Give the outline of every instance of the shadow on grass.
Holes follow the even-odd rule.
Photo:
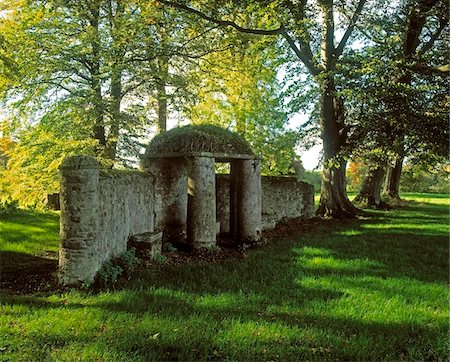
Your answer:
[[[131,314],[132,329],[129,325],[115,326],[114,330],[95,333],[95,340],[85,335],[61,335],[44,332],[35,337],[34,344],[51,345],[61,347],[73,345],[85,346],[94,342],[107,347],[109,353],[113,352],[113,356],[127,360],[131,357],[153,360],[215,360],[222,359],[259,360],[263,359],[318,360],[338,359],[343,360],[377,360],[381,358],[390,360],[409,359],[438,360],[445,356],[445,344],[443,332],[445,324],[427,327],[411,323],[384,322],[326,315],[313,312],[296,314],[265,309],[260,303],[244,303],[239,307],[201,305],[181,294],[176,296],[156,295],[152,292],[136,291],[132,300],[107,302],[86,305],[70,303],[29,300],[31,297],[14,297],[15,304],[23,304],[30,307],[56,311],[60,310],[103,309],[105,318],[118,313]],[[317,300],[316,292],[312,289],[304,301]],[[164,322],[158,327],[146,322],[157,318]],[[202,331],[198,325],[189,325],[191,319],[197,323],[200,315]],[[294,332],[283,337],[279,334],[288,329]],[[270,331],[270,335],[264,335],[264,331]]]
[[[48,291],[55,289],[57,286],[57,279],[56,274],[58,265],[57,252],[50,251],[46,252],[46,257],[33,255],[24,253],[6,251],[2,251],[0,257],[0,288],[15,293],[21,294],[47,290]]]

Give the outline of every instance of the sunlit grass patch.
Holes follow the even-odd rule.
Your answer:
[[[426,204],[445,205],[449,206],[450,204],[450,194],[434,194],[414,193],[405,193],[401,195],[401,197],[406,200],[422,203]]]
[[[364,259],[342,260],[331,257],[324,258],[322,257],[312,257],[314,258],[303,260],[299,260],[299,263],[302,267],[310,269],[325,269],[335,271],[337,272],[342,271],[362,272],[366,271],[370,269],[376,269],[384,267],[382,263],[372,261],[368,259]]]
[[[429,223],[413,224],[415,223],[393,223],[380,225],[372,224],[367,224],[362,226],[363,229],[371,229],[379,231],[384,230],[388,231],[391,233],[398,233],[405,234],[403,233],[420,234],[420,235],[427,234],[433,235],[434,234],[448,234],[449,227],[445,225],[438,225],[434,222],[430,221]]]
[[[33,255],[39,255],[46,251],[50,251],[57,252],[59,247],[59,214],[55,212],[42,213],[34,212],[21,212],[8,215],[2,215],[0,219],[0,250],[3,252],[12,252]]]

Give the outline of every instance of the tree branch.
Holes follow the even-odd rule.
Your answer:
[[[320,69],[314,64],[314,58],[312,52],[310,48],[307,44],[300,42],[301,46],[300,49],[297,45],[294,40],[289,34],[283,25],[281,28],[282,32],[281,33],[288,43],[290,47],[311,73],[314,77],[320,73]]]
[[[432,48],[435,42],[439,37],[441,33],[448,24],[448,19],[441,19],[439,28],[436,31],[431,37],[429,41],[423,45],[419,52],[418,51],[418,56],[420,57],[426,53],[426,52]]]
[[[356,25],[356,23],[358,19],[367,0],[360,0],[356,9],[350,21],[349,25],[344,34],[339,44],[336,48],[335,51],[335,55],[336,59],[341,56],[346,45]]]
[[[274,29],[256,29],[244,28],[233,22],[232,21],[216,19],[200,11],[190,7],[186,5],[175,2],[164,0],[156,0],[159,2],[170,7],[176,8],[196,15],[203,19],[221,26],[229,26],[235,29],[240,32],[245,33],[259,35],[278,35],[282,33],[282,27]]]

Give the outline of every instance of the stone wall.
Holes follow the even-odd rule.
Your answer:
[[[120,254],[126,250],[129,237],[136,234],[154,231],[154,182],[151,176],[142,172],[123,172],[111,171],[106,173],[100,172],[98,163],[94,158],[87,156],[73,156],[65,159],[60,168],[61,190],[61,230],[60,261],[60,279],[62,284],[68,285],[83,282],[91,282],[104,261]]]
[[[315,209],[314,202],[314,186],[310,184],[297,180],[296,177],[285,177],[263,176],[262,179],[262,221],[264,230],[274,228],[279,221],[297,218],[310,218],[314,216]]]
[[[61,189],[60,193],[61,209],[60,282],[66,285],[92,282],[97,272],[105,261],[124,252],[131,235],[137,240],[144,234],[154,233],[155,228],[163,230],[178,230],[176,238],[185,237],[187,224],[191,223],[192,238],[197,247],[209,247],[215,243],[216,219],[220,222],[220,232],[230,232],[240,240],[258,240],[261,230],[273,228],[279,222],[287,219],[312,217],[314,213],[314,190],[312,185],[297,181],[295,177],[259,177],[259,160],[238,160],[233,163],[232,184],[234,199],[230,201],[230,175],[214,175],[214,159],[198,157],[188,162],[184,159],[174,159],[169,163],[158,161],[149,166],[147,172],[100,171],[97,161],[90,156],[72,156],[65,159],[60,167]],[[191,220],[186,216],[191,208]],[[243,206],[246,197],[251,199]],[[243,167],[246,172],[238,172]],[[208,218],[210,225],[203,220]]]
[[[310,218],[314,216],[314,186],[307,183],[299,181],[294,177],[285,177],[261,176],[262,198],[262,230],[273,229],[280,221],[296,218]],[[230,183],[228,175],[217,175],[216,187],[217,207],[218,220],[220,221],[221,232],[229,232],[229,228],[230,222],[229,218],[230,198],[229,193]]]

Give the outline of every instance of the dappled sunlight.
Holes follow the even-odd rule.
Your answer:
[[[429,204],[433,205],[446,206],[450,206],[450,195],[442,194],[419,194],[407,193],[401,195],[402,199],[409,201],[413,201],[416,203]]]
[[[323,248],[319,248],[304,246],[306,247],[298,248],[294,248],[293,251],[298,254],[300,255],[311,256],[327,256],[331,255],[331,251],[329,249]]]
[[[420,325],[427,324],[434,328],[447,324],[448,314],[448,307],[445,300],[450,296],[446,286],[434,283],[429,283],[403,278],[385,278],[366,276],[355,277],[331,276],[320,277],[312,276],[303,277],[297,281],[301,287],[327,289],[342,293],[342,297],[330,299],[327,303],[318,303],[314,300],[307,302],[308,310],[312,310],[318,315],[364,321],[366,323],[374,322],[379,323],[404,323]],[[440,300],[441,304],[436,306],[436,300]]]
[[[384,264],[373,260],[356,258],[350,259],[344,259],[333,256],[331,251],[327,249],[321,248],[303,247],[302,249],[293,249],[299,256],[296,260],[296,264],[303,269],[318,270],[326,270],[334,272],[379,272],[384,270]]]
[[[439,232],[447,227],[444,217],[447,210],[442,207],[435,212],[440,221],[432,235],[427,227],[432,224],[434,214],[407,210],[377,214],[376,218],[335,222],[324,222],[311,231],[248,250],[245,255],[218,263],[198,263],[178,265],[156,265],[136,273],[126,285],[97,293],[73,290],[69,292],[23,296],[2,295],[0,319],[0,334],[8,336],[6,357],[20,356],[29,360],[282,360],[407,360],[436,359],[447,356],[446,337],[448,314],[448,238]],[[41,240],[33,239],[36,245],[42,248]],[[430,224],[420,223],[421,219],[430,220]],[[55,237],[55,230],[47,234]],[[16,245],[28,245],[17,241]]]
[[[431,223],[414,224],[408,223],[393,223],[381,225],[371,224],[367,224],[361,225],[362,229],[366,229],[368,230],[375,229],[378,231],[384,230],[390,233],[405,233],[409,234],[420,233],[421,235],[426,234],[443,234],[448,235],[449,227],[445,225],[438,225]]]
[[[383,269],[383,264],[365,259],[341,260],[336,258],[330,257],[325,258],[323,257],[314,257],[310,259],[306,259],[300,258],[298,261],[298,265],[310,269],[325,269],[337,271],[350,271],[354,272],[372,270],[378,270]]]
[[[346,236],[354,236],[363,235],[364,233],[363,231],[357,230],[342,230],[344,231],[339,231],[335,232],[335,235]]]

